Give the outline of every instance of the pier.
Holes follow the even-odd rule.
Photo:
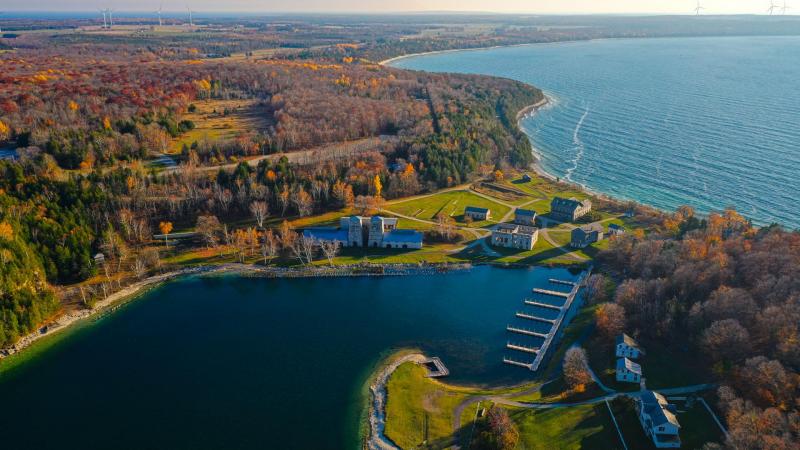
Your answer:
[[[544,333],[524,328],[507,325],[507,332],[530,337],[540,338],[544,340],[539,347],[529,346],[507,342],[506,348],[517,352],[536,355],[533,363],[527,363],[506,357],[502,358],[504,363],[536,371],[542,363],[547,352],[556,339],[561,328],[567,318],[573,303],[581,287],[589,272],[583,272],[576,281],[571,281],[552,278],[547,281],[552,285],[571,286],[571,291],[564,292],[538,287],[533,287],[532,292],[536,294],[559,298],[564,300],[563,306],[558,306],[531,299],[523,299],[523,305],[558,311],[557,317],[553,319],[538,316],[533,312],[515,312],[515,317],[522,319],[534,321],[551,325],[548,332]]]
[[[534,370],[532,368],[532,364],[522,362],[518,361],[505,357],[503,359],[503,363],[525,368],[530,370]]]
[[[449,375],[449,371],[443,363],[440,358],[436,357],[432,357],[425,360],[421,363],[428,368],[428,372],[427,377],[434,378],[443,377]]]
[[[537,337],[544,339],[547,338],[548,334],[522,328],[514,327],[508,324],[507,331],[528,336]]]
[[[561,310],[562,308],[563,307],[548,304],[534,301],[530,300],[526,300],[525,299],[524,304],[532,306],[556,310]]]
[[[542,322],[550,324],[554,324],[556,321],[556,319],[548,319],[528,314],[522,312],[518,312],[514,315],[519,318],[535,321]]]
[[[538,288],[534,288],[531,290],[535,293],[551,296],[563,298],[568,298],[570,294],[571,293],[567,293],[556,291]]]
[[[506,347],[510,349],[533,354],[538,354],[540,349],[532,347],[528,347],[511,343],[512,342],[507,342],[507,343]]]

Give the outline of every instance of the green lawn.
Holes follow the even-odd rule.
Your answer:
[[[593,405],[585,405],[544,410],[511,410],[510,415],[518,426],[520,437],[520,443],[516,448],[549,450],[588,449],[606,450],[623,449],[607,408],[604,403]]]
[[[508,207],[479,196],[467,191],[449,191],[433,195],[388,205],[386,209],[408,216],[424,220],[435,221],[435,217],[441,212],[452,217],[460,224],[464,224],[463,219],[464,210],[468,205],[490,209],[492,220],[498,220],[511,210]],[[485,221],[472,223],[476,227],[481,227],[492,223]]]
[[[386,424],[385,433],[389,438],[403,449],[418,448],[426,444],[432,448],[445,448],[452,438],[453,412],[456,406],[467,397],[467,394],[451,390],[435,381],[425,377],[426,369],[413,363],[406,363],[397,368],[387,384]]]

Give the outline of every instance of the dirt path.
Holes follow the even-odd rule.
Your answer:
[[[385,427],[385,412],[387,392],[386,387],[389,378],[399,366],[407,362],[423,363],[426,359],[425,355],[414,353],[400,357],[390,363],[380,371],[376,378],[370,386],[370,390],[372,397],[369,414],[369,426],[370,430],[367,442],[367,446],[370,450],[399,449],[391,440],[386,437],[384,433]]]

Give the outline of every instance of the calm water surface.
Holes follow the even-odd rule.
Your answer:
[[[274,280],[231,277],[191,278],[171,283],[66,338],[40,356],[0,378],[0,449],[330,449],[357,448],[358,422],[361,406],[360,391],[370,371],[380,355],[395,347],[416,346],[441,357],[451,370],[453,381],[496,383],[520,380],[531,373],[501,363],[508,334],[504,331],[532,287],[552,277],[575,278],[566,269],[502,269],[479,267],[470,271],[445,275],[385,278]]]
[[[395,61],[396,67],[443,72],[479,73],[513,78],[540,87],[554,99],[554,105],[521,123],[541,157],[543,168],[550,173],[601,192],[671,210],[686,203],[704,212],[733,206],[760,224],[778,222],[793,228],[800,226],[800,184],[797,179],[800,168],[800,37],[744,37],[610,40],[546,45],[537,45],[428,55]]]

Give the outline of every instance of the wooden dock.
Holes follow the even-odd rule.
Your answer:
[[[551,324],[554,324],[556,321],[556,319],[548,319],[528,314],[522,312],[518,312],[514,315],[519,318]]]
[[[524,304],[532,306],[556,310],[561,310],[562,308],[563,307],[548,304],[534,301],[530,300],[526,300],[525,299]]]
[[[540,353],[538,348],[531,347],[528,347],[521,345],[514,344],[508,341],[506,347],[510,349],[527,353],[536,354]]]
[[[503,359],[503,363],[525,368],[530,370],[534,370],[532,368],[532,364],[522,362],[518,361],[505,357]]]
[[[581,274],[575,282],[560,280],[550,279],[549,283],[566,285],[571,284],[573,289],[566,295],[566,300],[557,317],[553,322],[553,326],[541,346],[540,350],[530,368],[530,370],[535,371],[538,369],[554,340],[555,340],[562,325],[569,312],[573,302],[577,296],[583,282],[591,271],[590,270]]]
[[[549,319],[529,313],[517,311],[514,315],[518,318],[552,325],[547,333],[543,333],[524,328],[507,325],[507,332],[544,339],[540,347],[533,347],[507,342],[506,348],[513,351],[536,355],[533,363],[527,363],[506,357],[502,358],[504,363],[536,371],[542,363],[546,354],[556,338],[569,313],[573,303],[584,281],[590,272],[581,273],[576,281],[561,280],[552,278],[547,281],[551,284],[566,286],[571,286],[570,292],[561,292],[550,289],[533,288],[532,293],[565,299],[562,307],[530,299],[523,300],[524,305],[543,308],[558,311],[556,319]]]
[[[568,298],[570,294],[571,293],[567,293],[556,291],[538,288],[533,288],[532,291],[539,294],[558,297],[563,298]]]
[[[538,337],[543,339],[547,338],[548,334],[522,328],[514,327],[508,324],[507,331],[514,333],[535,337]]]
[[[423,364],[427,366],[433,365],[435,367],[435,371],[429,368],[429,372],[426,376],[431,378],[435,378],[442,377],[449,375],[449,371],[443,363],[440,358],[436,357],[432,357],[425,360]]]

